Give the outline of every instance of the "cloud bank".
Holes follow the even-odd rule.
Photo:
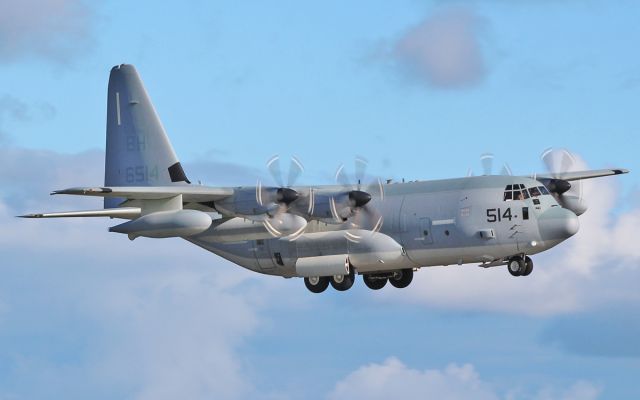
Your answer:
[[[396,358],[392,357],[380,364],[372,363],[359,368],[338,382],[327,398],[331,400],[347,399],[352,400],[365,399],[369,400],[397,398],[402,399],[432,399],[455,400],[473,399],[480,400],[495,400],[505,398],[499,391],[487,382],[481,379],[474,366],[470,364],[459,365],[451,364],[441,370],[435,369],[419,370],[408,367]],[[596,400],[602,391],[598,386],[586,381],[578,381],[566,389],[559,389],[548,387],[542,388],[536,393],[526,394],[515,388],[510,390],[506,398],[522,398],[542,400]]]
[[[0,147],[0,157],[4,162],[0,177],[3,192],[0,198],[0,253],[4,256],[0,266],[0,369],[0,398],[124,398],[148,399],[193,398],[254,398],[256,393],[239,352],[244,340],[253,335],[261,322],[259,312],[268,301],[271,286],[280,284],[272,280],[261,280],[259,292],[253,285],[253,275],[180,240],[170,240],[165,247],[152,240],[130,242],[124,237],[107,233],[106,228],[116,222],[104,219],[45,220],[21,220],[13,216],[27,210],[76,209],[99,207],[99,200],[47,196],[51,188],[72,186],[77,183],[96,184],[102,181],[103,153],[96,151],[65,155],[51,152]]]
[[[412,79],[432,87],[446,89],[472,86],[482,81],[486,74],[486,68],[482,49],[481,40],[484,23],[483,19],[469,9],[463,8],[444,8],[436,11],[414,26],[409,29],[401,36],[385,51],[387,57],[399,72]]]
[[[0,62],[11,62],[21,58],[34,56],[64,63],[77,52],[86,48],[89,43],[89,33],[93,15],[91,10],[83,0],[23,0],[19,1],[5,0],[0,0]]]

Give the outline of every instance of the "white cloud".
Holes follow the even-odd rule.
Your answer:
[[[5,0],[0,0],[0,62],[13,61],[21,57],[34,55],[61,62],[67,62],[69,57],[73,55],[79,50],[86,48],[89,42],[89,30],[92,17],[92,12],[83,0],[23,0],[19,1]]]
[[[99,184],[102,179],[102,154],[97,152],[63,155],[51,152],[0,147],[0,155],[6,164],[0,176],[4,196],[0,199],[0,252],[3,257],[0,266],[0,324],[3,346],[9,355],[2,353],[4,376],[0,378],[0,397],[38,398],[49,397],[81,398],[96,397],[96,388],[102,388],[103,396],[144,399],[183,398],[254,398],[256,394],[239,351],[245,340],[253,335],[262,322],[259,313],[281,281],[259,278],[180,239],[157,240],[141,239],[131,242],[124,236],[107,233],[107,227],[117,222],[106,219],[27,220],[13,217],[26,209],[30,211],[100,207],[98,199],[88,199],[91,203],[72,197],[49,197],[48,190],[81,184]]]
[[[499,399],[487,384],[481,381],[474,367],[469,364],[462,365],[450,364],[443,370],[426,370],[422,371],[409,368],[396,358],[389,358],[381,364],[370,364],[362,367],[353,372],[336,384],[328,399],[388,399],[392,398],[407,399],[422,399],[426,398],[441,399]]]
[[[602,388],[588,381],[578,381],[568,388],[564,390],[559,390],[547,387],[540,390],[533,398],[535,400],[595,400],[599,398],[602,392]]]
[[[476,399],[476,400],[508,398],[513,399],[558,400],[596,400],[602,391],[598,386],[586,381],[578,381],[568,388],[561,390],[551,387],[540,388],[537,393],[525,393],[519,388],[509,390],[506,395],[502,395],[498,389],[482,379],[472,364],[459,365],[451,363],[442,370],[436,369],[419,370],[408,367],[396,358],[392,357],[380,364],[374,363],[363,366],[354,371],[337,383],[332,391],[328,396],[329,400],[347,399],[352,400],[365,399],[369,400],[394,398],[403,399],[428,399],[451,400]]]
[[[388,52],[391,59],[400,70],[412,77],[433,87],[446,88],[454,88],[476,84],[484,78],[486,71],[480,40],[483,24],[483,20],[468,8],[446,8],[437,11],[412,27],[397,40]]]

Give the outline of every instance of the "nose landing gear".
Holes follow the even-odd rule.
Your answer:
[[[509,273],[513,276],[527,276],[532,273],[533,267],[533,262],[531,258],[527,256],[515,256],[509,259],[507,266]]]

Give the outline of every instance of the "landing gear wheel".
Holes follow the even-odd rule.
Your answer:
[[[508,269],[509,273],[513,276],[522,276],[525,271],[525,267],[526,268],[524,259],[521,257],[514,257],[509,260],[508,265]]]
[[[374,276],[370,274],[364,274],[363,276],[363,280],[366,286],[371,289],[374,290],[378,290],[383,288],[386,284],[388,280],[387,278],[379,277]]]
[[[413,276],[413,269],[402,269],[404,270],[395,271],[393,275],[389,280],[392,285],[397,288],[405,288],[412,282]]]
[[[329,284],[329,277],[305,277],[304,279],[305,285],[308,290],[314,293],[320,293],[326,290]]]
[[[332,286],[335,290],[341,291],[345,291],[349,289],[353,286],[355,279],[355,273],[352,267],[348,275],[335,275],[330,278],[330,282]]]
[[[525,256],[525,268],[523,273],[522,276],[528,276],[532,272],[534,264],[531,258],[527,256],[526,258]]]

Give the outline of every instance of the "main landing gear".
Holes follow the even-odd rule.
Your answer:
[[[336,275],[329,277],[305,277],[304,279],[305,285],[309,291],[316,293],[320,293],[326,290],[330,284],[336,290],[341,291],[345,291],[351,288],[355,281],[355,273],[352,267],[348,275]]]
[[[507,266],[509,273],[513,276],[527,276],[532,273],[533,267],[533,262],[531,258],[527,256],[515,256],[509,259]]]
[[[412,282],[413,276],[413,269],[407,269],[399,270],[383,273],[362,274],[363,280],[366,286],[373,290],[377,290],[382,289],[389,281],[395,288],[405,288]],[[352,268],[348,275],[339,275],[328,277],[305,277],[304,280],[307,289],[314,293],[320,293],[326,290],[330,284],[335,289],[339,291],[345,291],[351,288],[355,281],[355,273]]]

